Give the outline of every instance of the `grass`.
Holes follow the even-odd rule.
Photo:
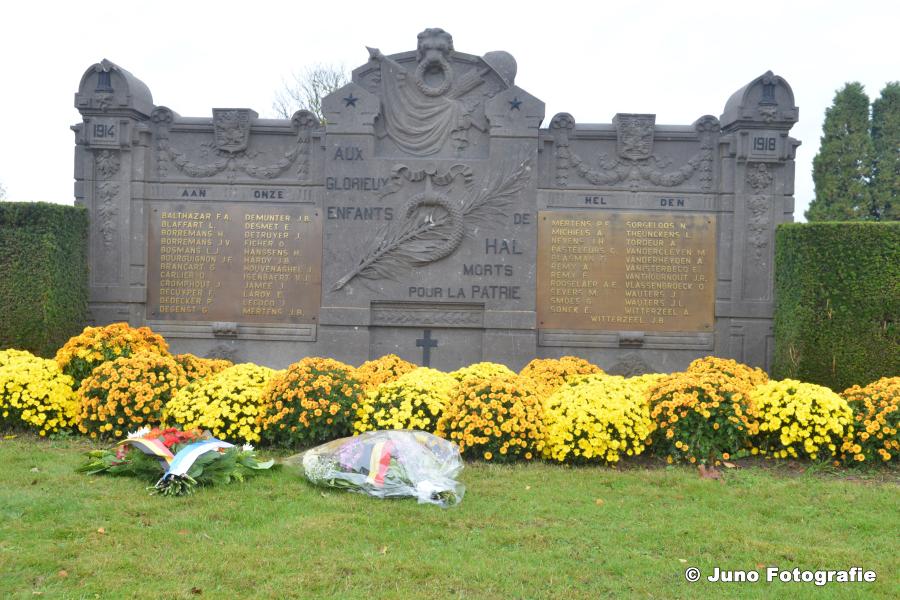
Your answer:
[[[79,439],[52,441],[21,437],[0,442],[0,596],[7,598],[146,598],[248,597],[271,598],[634,598],[894,598],[899,597],[897,541],[900,537],[900,498],[895,469],[845,477],[823,470],[749,467],[726,472],[724,482],[702,479],[688,468],[571,468],[542,464],[511,466],[468,464],[461,478],[468,488],[462,504],[448,511],[407,500],[386,501],[312,487],[288,469],[263,475],[247,484],[201,490],[196,496],[178,499],[147,496],[144,481],[73,473],[89,446]],[[806,569],[846,569],[855,565],[878,572],[876,583],[827,585],[767,583],[686,583],[683,575],[686,567],[761,570],[764,565]]]

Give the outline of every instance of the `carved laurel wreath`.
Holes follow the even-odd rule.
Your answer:
[[[471,173],[467,168],[456,165],[443,175],[421,172],[414,174],[401,165],[393,170],[395,182],[402,175],[411,182],[426,179],[426,191],[411,198],[401,212],[402,218],[384,225],[364,246],[365,250],[352,269],[333,284],[331,291],[339,290],[356,277],[367,279],[394,279],[409,268],[429,264],[452,254],[476,224],[495,224],[507,216],[505,209],[526,185],[531,175],[531,159],[526,159],[510,170],[486,178],[484,186],[475,194],[468,184],[466,196],[461,202],[431,190],[431,182],[435,181],[440,185],[447,185],[458,173],[470,181]]]

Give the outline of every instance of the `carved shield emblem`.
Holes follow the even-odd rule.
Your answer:
[[[213,109],[213,120],[216,146],[220,151],[235,153],[246,150],[249,139],[251,122],[255,113],[248,109]]]
[[[652,153],[655,119],[655,114],[620,114],[616,115],[613,121],[617,129],[617,149],[620,157],[631,160],[641,160],[649,158]]]

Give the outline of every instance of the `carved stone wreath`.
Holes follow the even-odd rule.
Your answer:
[[[364,244],[361,254],[355,261],[355,266],[332,285],[331,290],[338,291],[355,278],[372,279],[396,278],[410,268],[430,264],[450,255],[459,247],[467,231],[477,224],[496,224],[507,217],[506,208],[526,186],[531,176],[531,162],[528,158],[507,171],[488,176],[478,192],[473,189],[471,168],[463,165],[453,165],[443,173],[433,169],[414,171],[403,165],[396,165],[392,171],[392,182],[385,195],[396,193],[408,182],[426,181],[426,191],[415,195],[406,202],[402,212],[403,218],[388,223]],[[434,190],[432,186],[447,186],[458,177],[462,177],[465,183],[465,198],[456,199]]]

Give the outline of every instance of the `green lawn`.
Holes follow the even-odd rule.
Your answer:
[[[724,482],[701,479],[688,468],[570,468],[540,464],[516,466],[467,465],[462,478],[468,489],[461,506],[445,510],[407,500],[386,501],[312,487],[288,470],[264,474],[247,484],[201,490],[196,496],[178,499],[147,496],[143,481],[73,473],[88,445],[80,440],[47,441],[21,437],[0,442],[0,597],[99,598],[293,597],[302,598],[676,598],[899,598],[900,489],[896,469],[837,476],[821,469],[743,468],[726,472]],[[842,569],[858,566],[878,572],[874,584],[742,583],[738,584],[687,583],[683,577],[686,567],[756,569],[763,565],[809,569]]]

